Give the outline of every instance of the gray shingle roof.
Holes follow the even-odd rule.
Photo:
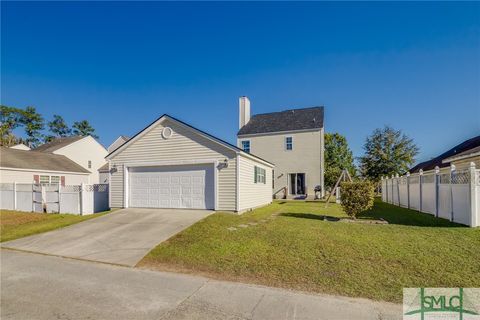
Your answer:
[[[447,151],[436,157],[430,160],[423,162],[419,163],[409,170],[410,173],[415,173],[422,169],[423,171],[432,170],[437,166],[440,168],[449,166],[449,163],[442,163],[443,160],[457,155],[468,151],[469,150],[476,148],[480,146],[480,136],[476,136],[461,143]]]
[[[49,142],[39,146],[38,147],[34,149],[34,151],[45,152],[51,153],[72,143],[82,139],[86,137],[84,136],[73,136],[69,137],[66,137],[56,138]]]
[[[42,152],[22,150],[2,147],[0,149],[0,167],[24,169],[30,169],[52,171],[62,171],[80,173],[90,173],[90,172],[65,156]]]
[[[239,130],[238,135],[256,134],[289,131],[316,129],[321,129],[324,125],[324,106],[319,107],[315,107],[289,110],[278,112],[262,114],[259,114],[252,116],[249,122]]]

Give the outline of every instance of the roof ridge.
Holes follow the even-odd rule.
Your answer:
[[[260,115],[266,115],[282,113],[293,111],[307,110],[310,109],[322,109],[325,107],[323,106],[314,106],[310,107],[300,108],[293,109],[289,109],[281,111],[276,111],[272,112],[262,113],[252,115],[252,117],[254,117]]]

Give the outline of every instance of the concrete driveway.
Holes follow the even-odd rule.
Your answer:
[[[128,266],[135,266],[152,248],[212,213],[212,211],[171,209],[138,209],[128,208],[113,213],[64,228],[3,243],[1,247],[54,255],[116,264]]]

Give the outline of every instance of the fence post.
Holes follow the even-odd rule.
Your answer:
[[[80,208],[80,215],[83,215],[83,206],[84,208],[83,201],[83,197],[84,183],[82,182],[80,186],[79,200]]]
[[[394,195],[393,197],[394,193],[394,176],[392,173],[391,178],[391,196],[392,194],[391,200],[391,204],[394,204]]]
[[[477,215],[478,211],[480,210],[477,206],[478,201],[477,196],[476,188],[479,181],[477,181],[478,178],[476,172],[476,167],[474,162],[471,162],[469,167],[470,199],[470,215],[471,213],[470,222],[470,226],[473,227],[480,225],[480,221],[477,221],[478,216]]]
[[[58,189],[57,193],[58,199],[58,213],[61,213],[61,184],[59,181],[58,185]]]
[[[440,176],[440,170],[438,166],[436,166],[435,169],[435,180],[434,178],[435,186],[435,215],[438,219],[439,213],[439,194]]]
[[[406,175],[407,191],[407,208],[410,209],[410,172],[407,172]]]
[[[450,198],[451,216],[451,220],[453,223],[454,219],[454,215],[453,200],[453,188],[452,184],[455,174],[455,172],[456,168],[454,164],[451,164],[450,171],[450,179],[449,183],[450,189]]]
[[[17,190],[16,185],[17,183],[15,182],[13,182],[13,210],[17,210],[17,195],[16,188]]]
[[[35,181],[33,181],[32,186],[32,212],[35,212],[35,186],[34,188],[35,184]]]
[[[397,196],[398,206],[401,206],[400,196],[399,185],[399,174],[397,173],[395,177],[396,181]]]
[[[423,193],[423,169],[420,169],[419,172],[419,211],[422,212],[424,211],[422,211]]]

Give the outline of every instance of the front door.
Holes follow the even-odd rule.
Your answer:
[[[305,178],[305,174],[303,173],[292,173],[288,175],[290,180],[289,187],[290,185],[289,191],[291,195],[305,195],[306,193]]]

